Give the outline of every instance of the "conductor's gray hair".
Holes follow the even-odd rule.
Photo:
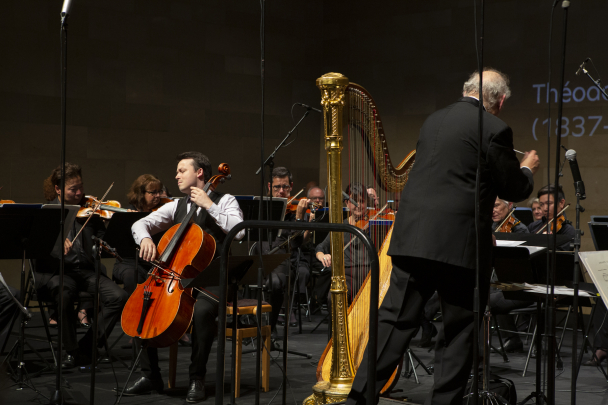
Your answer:
[[[493,107],[499,102],[504,94],[506,100],[512,95],[509,86],[509,77],[496,69],[489,68],[484,69],[484,73],[489,72],[493,72],[497,74],[497,76],[490,76],[484,75],[483,86],[483,93],[484,105]],[[467,95],[478,94],[479,84],[479,76],[478,71],[475,71],[463,85],[463,94]]]

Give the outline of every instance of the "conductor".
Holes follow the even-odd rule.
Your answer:
[[[475,196],[478,159],[478,100],[479,75],[475,71],[463,85],[463,97],[453,104],[434,113],[423,123],[418,140],[416,161],[403,192],[388,253],[392,258],[393,267],[389,289],[379,310],[377,371],[377,390],[383,387],[394,370],[418,327],[422,307],[436,289],[440,297],[444,326],[438,337],[435,353],[435,382],[425,404],[461,404],[472,361],[474,320],[473,311],[476,259]],[[491,264],[492,238],[491,230],[493,206],[497,197],[514,202],[525,200],[533,190],[533,176],[540,163],[535,151],[527,152],[520,164],[513,150],[512,129],[497,117],[510,93],[507,76],[493,69],[485,69],[483,75],[483,94],[484,104],[480,178],[480,242],[482,258],[480,264],[480,303],[487,302]],[[376,399],[367,399],[367,349],[347,400],[347,405],[376,403]]]

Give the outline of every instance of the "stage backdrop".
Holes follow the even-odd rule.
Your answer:
[[[185,150],[199,150],[209,155],[214,166],[224,161],[231,165],[234,179],[221,190],[235,194],[258,194],[260,178],[254,175],[260,160],[261,107],[259,2],[195,0],[109,0],[102,2],[74,1],[69,24],[68,63],[68,121],[67,160],[82,164],[86,192],[100,197],[112,181],[115,185],[109,197],[125,203],[128,187],[139,174],[152,173],[161,178],[175,195],[179,195],[175,182],[175,155]],[[428,114],[458,99],[464,80],[477,67],[472,1],[359,1],[314,0],[305,2],[266,1],[266,136],[264,156],[268,155],[304,112],[300,107],[290,108],[295,101],[319,106],[320,94],[315,85],[316,78],[330,71],[339,72],[367,88],[375,98],[383,118],[391,155],[397,161],[415,147],[419,128]],[[60,133],[60,53],[59,28],[62,0],[5,0],[4,21],[0,27],[2,60],[0,74],[0,197],[28,203],[42,201],[42,182],[59,163]],[[559,71],[562,11],[558,5],[554,18],[552,86],[547,90],[550,10],[552,1],[486,1],[484,65],[500,69],[511,77],[512,96],[500,116],[513,127],[515,147],[520,150],[537,149],[546,168],[547,157],[547,98],[555,102]],[[587,64],[593,76],[608,75],[608,57],[605,28],[608,6],[604,0],[572,1],[567,39],[565,120],[561,133],[563,145],[576,150],[587,190],[586,211],[582,216],[583,249],[593,249],[586,224],[590,215],[605,214],[608,138],[608,101],[601,98],[588,78],[574,74],[582,60],[591,56],[598,70]],[[325,185],[325,158],[321,136],[321,115],[311,114],[303,123],[293,144],[277,153],[276,166],[286,166],[293,171],[296,192],[311,180]],[[566,164],[562,181],[568,202],[574,202],[571,172]],[[547,169],[537,173],[535,191],[547,183]],[[574,220],[574,208],[567,215]]]

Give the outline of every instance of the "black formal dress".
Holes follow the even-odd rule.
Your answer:
[[[92,252],[93,243],[92,236],[103,238],[105,231],[105,226],[102,219],[98,216],[94,215],[88,222],[78,237],[73,242],[72,248],[65,257],[64,278],[64,290],[62,294],[59,289],[59,270],[62,244],[55,247],[49,258],[36,260],[35,266],[36,286],[39,295],[42,299],[54,301],[57,305],[63,300],[62,328],[64,348],[70,355],[79,350],[87,354],[91,349],[93,338],[93,328],[89,329],[80,341],[77,341],[74,302],[78,300],[79,291],[84,291],[94,295],[96,284],[95,259]],[[99,291],[101,306],[101,312],[99,317],[98,344],[100,348],[120,317],[124,306],[128,298],[128,294],[108,278],[102,270]],[[72,240],[82,227],[85,221],[77,217],[66,237]],[[60,204],[59,200],[55,199],[51,204]]]
[[[415,163],[403,192],[388,253],[392,257],[393,267],[390,286],[379,311],[377,374],[377,393],[390,377],[419,325],[422,307],[436,289],[440,297],[444,326],[437,339],[435,354],[435,382],[426,404],[461,404],[466,383],[471,372],[473,343],[473,296],[476,264],[475,199],[478,141],[478,101],[469,97],[463,97],[455,103],[432,114],[425,122],[420,132]],[[481,260],[480,301],[485,302],[488,294],[492,244],[491,227],[491,213],[497,196],[505,200],[517,202],[526,199],[533,190],[532,171],[521,167],[513,149],[512,131],[503,121],[488,113],[483,113],[484,129],[481,148],[482,164],[480,172],[481,196],[480,202]],[[367,349],[347,401],[349,405],[356,404],[375,403],[377,399],[366,399],[367,375]]]

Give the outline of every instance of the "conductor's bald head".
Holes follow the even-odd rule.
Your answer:
[[[488,112],[494,115],[498,115],[502,107],[504,100],[510,97],[511,93],[509,86],[509,80],[506,75],[494,69],[486,68],[483,72],[483,98],[484,106]],[[467,96],[479,98],[478,90],[479,88],[479,74],[476,70],[463,85],[463,96]]]

